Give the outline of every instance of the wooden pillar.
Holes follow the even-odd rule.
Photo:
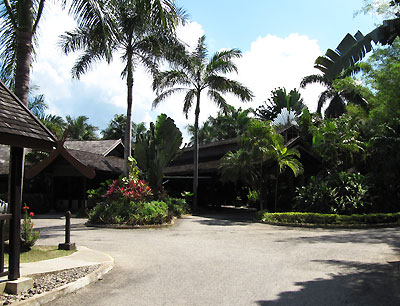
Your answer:
[[[9,183],[9,198],[10,212],[12,216],[10,224],[9,239],[9,280],[17,280],[20,276],[20,235],[21,205],[23,182],[24,156],[24,148],[12,147],[10,149]]]
[[[70,175],[68,178],[68,209],[71,210],[72,208],[72,178]]]

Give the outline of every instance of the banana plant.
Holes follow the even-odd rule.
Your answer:
[[[144,172],[146,179],[153,190],[154,194],[157,195],[162,191],[162,182],[165,169],[169,164],[177,155],[182,142],[182,134],[177,126],[175,125],[174,120],[162,113],[158,118],[156,124],[152,123],[150,124],[150,128],[146,133],[138,135],[137,139],[134,145],[134,156],[137,161],[139,168]]]

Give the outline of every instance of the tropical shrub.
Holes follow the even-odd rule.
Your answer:
[[[112,200],[122,199],[125,200],[144,201],[149,199],[152,195],[151,189],[144,180],[117,179],[113,181],[109,186],[106,192],[105,197],[106,197]]]
[[[187,199],[169,197],[165,197],[164,201],[167,205],[169,213],[179,218],[180,217],[185,214],[189,213],[190,210],[186,200]]]
[[[345,214],[364,213],[370,211],[372,206],[369,195],[369,187],[364,176],[358,173],[351,173],[341,172],[330,174],[324,177],[323,176],[311,177],[310,181],[307,185],[296,188],[295,204],[292,210],[304,212]]]

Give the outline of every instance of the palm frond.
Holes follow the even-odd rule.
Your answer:
[[[317,109],[317,113],[321,114],[322,109],[328,99],[332,99],[337,94],[335,91],[331,90],[328,89],[328,90],[323,91],[319,97],[318,102]]]
[[[196,90],[194,89],[190,89],[192,90],[188,90],[185,96],[184,101],[183,113],[186,115],[186,119],[188,116],[188,114],[192,106],[194,98],[196,97]]]
[[[156,90],[157,92],[162,91],[166,88],[172,87],[176,85],[190,86],[191,84],[190,80],[189,79],[186,74],[182,71],[176,70],[169,70],[171,71],[160,72],[154,75],[153,82],[153,90]]]
[[[237,67],[232,61],[233,58],[240,58],[241,54],[240,50],[236,49],[230,49],[232,50],[227,50],[218,52],[212,57],[206,68],[206,72],[211,74],[224,73],[224,74],[234,72],[238,73]]]
[[[218,91],[210,89],[211,90],[208,90],[207,94],[210,99],[215,102],[219,109],[221,109],[225,112],[227,112],[229,108],[228,109],[228,105],[223,97]]]
[[[248,88],[244,86],[239,82],[227,78],[222,76],[210,75],[205,79],[204,83],[207,84],[210,89],[218,91],[222,93],[232,93],[245,102],[249,101],[253,98],[253,94]]]
[[[186,88],[172,88],[165,91],[158,95],[157,96],[155,100],[153,101],[152,106],[153,108],[157,107],[160,103],[170,96],[176,93],[177,93],[189,90]]]
[[[328,80],[324,75],[314,74],[312,75],[310,75],[303,78],[300,84],[301,89],[302,88],[304,88],[309,84],[313,84],[317,83],[328,87],[331,86],[331,81]]]

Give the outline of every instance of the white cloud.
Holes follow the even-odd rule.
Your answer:
[[[79,80],[72,80],[70,72],[77,55],[64,56],[56,46],[60,36],[65,30],[73,28],[76,22],[59,8],[53,5],[49,5],[45,12],[46,19],[41,20],[41,34],[39,38],[39,47],[37,51],[37,60],[33,66],[32,79],[34,84],[40,87],[39,93],[45,94],[46,101],[50,107],[49,111],[58,115],[87,115],[90,119],[90,123],[104,128],[116,113],[126,113],[126,83],[120,76],[123,66],[119,60],[119,56],[115,54],[114,61],[109,65],[104,62],[99,62]],[[299,34],[292,34],[285,38],[269,35],[259,38],[252,43],[249,50],[244,50],[243,57],[237,61],[240,74],[231,76],[250,88],[255,94],[254,102],[246,104],[241,103],[231,96],[227,96],[227,101],[237,106],[248,107],[256,107],[268,98],[272,89],[277,87],[298,88],[301,78],[316,71],[313,67],[314,59],[321,54],[317,41]],[[183,104],[183,97],[178,95],[171,97],[154,110],[150,107],[155,97],[151,87],[151,76],[139,66],[134,76],[133,103],[132,115],[135,122],[146,122],[155,121],[159,113],[164,113],[173,118],[183,133],[187,142],[188,138],[185,127],[189,123],[193,124],[194,118],[192,113],[187,120],[182,112]],[[193,48],[196,44],[199,37],[205,33],[201,25],[195,22],[190,22],[183,28],[178,28],[178,36]],[[217,111],[216,107],[203,94],[202,99],[200,121],[204,121],[210,115],[215,115]],[[313,86],[302,92],[307,104],[314,110],[317,96],[321,89]]]
[[[251,44],[250,50],[244,52],[242,57],[237,62],[239,73],[236,78],[253,91],[255,97],[250,107],[256,107],[269,98],[272,90],[278,87],[285,87],[288,91],[294,88],[298,89],[301,79],[305,76],[319,72],[313,66],[315,59],[322,54],[316,40],[312,40],[306,36],[297,34],[291,34],[285,38],[269,35],[259,38]],[[313,85],[304,90],[300,90],[305,102],[311,110],[315,110],[316,106],[315,98],[320,92],[321,87],[317,85]],[[234,105],[239,105],[236,100]]]

